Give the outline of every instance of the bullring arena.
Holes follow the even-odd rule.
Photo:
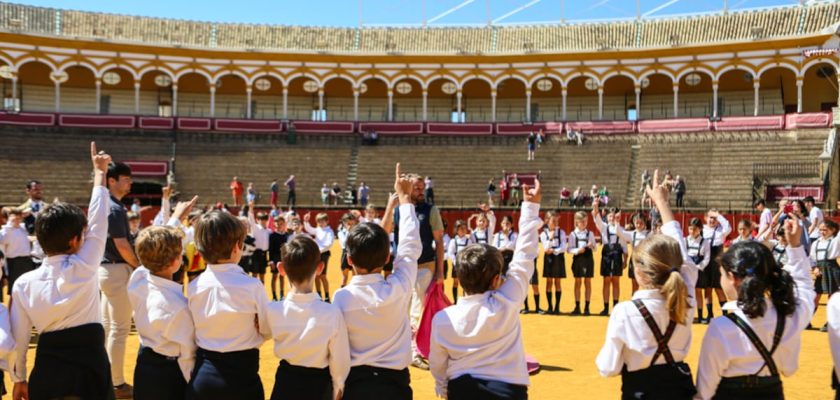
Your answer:
[[[760,221],[753,202],[762,198],[775,213],[780,200],[813,197],[828,219],[839,220],[840,166],[837,145],[840,33],[840,1],[806,1],[750,10],[719,10],[682,16],[542,24],[401,27],[391,26],[327,27],[217,23],[77,11],[0,2],[0,89],[4,99],[0,117],[0,205],[16,207],[28,199],[24,186],[37,179],[46,202],[58,199],[87,208],[91,178],[86,152],[90,141],[132,169],[133,190],[121,200],[128,209],[137,200],[143,227],[150,224],[160,209],[162,188],[170,184],[178,201],[199,196],[197,209],[221,206],[239,213],[229,188],[232,176],[256,189],[255,209],[270,213],[272,181],[279,183],[277,206],[288,211],[286,180],[295,176],[297,215],[327,213],[333,231],[346,211],[364,209],[355,199],[363,182],[370,190],[370,201],[382,214],[393,186],[393,164],[434,181],[434,200],[451,235],[456,222],[478,212],[477,204],[488,202],[488,180],[496,187],[491,197],[496,216],[520,216],[519,209],[498,196],[515,179],[530,182],[538,176],[543,188],[542,210],[558,209],[561,229],[571,232],[575,211],[590,211],[589,188],[608,190],[608,206],[621,209],[621,223],[631,223],[632,214],[651,210],[643,197],[643,171],[670,171],[687,185],[684,204],[671,203],[682,227],[711,208],[718,209],[733,227],[727,246],[740,220]],[[525,314],[520,317],[525,352],[542,364],[527,390],[531,399],[600,399],[621,397],[621,378],[601,378],[594,363],[610,320],[600,313],[602,278],[593,279],[592,316],[573,316],[572,278],[562,280],[561,315]],[[830,399],[833,363],[825,331],[827,296],[823,296],[809,329],[803,332],[798,372],[782,381],[788,399]],[[260,347],[260,376],[268,396],[273,386],[278,362],[270,339]],[[429,371],[410,367],[414,398],[435,399],[435,383]],[[332,244],[327,276],[333,292],[342,285],[339,241]],[[124,372],[130,385],[140,345],[136,329],[128,335]],[[687,361],[695,374],[706,325],[695,323]],[[622,302],[631,298],[631,282],[626,273],[620,278]],[[582,191],[579,205],[560,200],[562,191]],[[537,133],[534,160],[525,157],[530,134]],[[32,339],[27,363],[32,368],[37,341]],[[14,387],[6,371],[7,399]],[[539,256],[536,269],[542,278],[543,258]],[[452,280],[447,278],[444,293],[451,294]],[[322,187],[331,191],[324,201]]]

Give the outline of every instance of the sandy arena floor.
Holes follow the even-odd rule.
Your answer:
[[[601,378],[593,362],[601,346],[609,317],[592,316],[588,317],[554,316],[529,314],[521,316],[526,352],[536,358],[542,365],[541,371],[531,377],[530,399],[615,399],[620,397],[621,377]],[[834,398],[830,385],[830,373],[832,362],[826,334],[813,330],[803,332],[802,348],[799,371],[792,377],[784,379],[785,392],[788,399],[806,399],[813,400]],[[267,396],[270,394],[278,361],[272,351],[273,343],[269,341],[262,346],[260,372]],[[413,391],[416,399],[434,399],[434,381],[429,372],[410,367]],[[127,380],[131,383],[138,344],[137,332],[133,331],[129,337],[125,368]],[[697,361],[705,325],[694,325],[692,349],[687,360],[696,374]],[[563,295],[561,311],[568,313],[574,308],[573,279],[564,279],[563,284]],[[330,261],[328,272],[332,292],[339,288],[341,280],[338,257],[333,257]],[[593,281],[592,312],[597,313],[602,310],[601,279],[597,276]],[[825,320],[825,298],[814,319],[814,326],[822,326]],[[625,273],[622,283],[621,300],[627,300],[630,296],[630,282]],[[31,370],[34,354],[34,344],[30,350],[28,363]],[[7,375],[5,379],[9,393],[6,397],[11,399],[11,386]],[[337,243],[331,254],[341,254]],[[450,283],[447,279],[446,294],[450,293]],[[547,302],[543,293],[541,300],[544,308]],[[537,268],[542,271],[542,257]],[[529,301],[533,308],[533,299],[529,293]],[[541,291],[545,284],[541,279]]]

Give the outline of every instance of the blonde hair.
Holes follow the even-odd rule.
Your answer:
[[[329,217],[327,213],[323,213],[323,212],[316,215],[316,221],[320,222],[325,221],[325,222],[329,222]]]
[[[182,232],[176,228],[165,226],[152,226],[141,231],[138,236],[135,243],[135,250],[138,257],[143,266],[153,272],[162,271],[171,265],[175,259],[181,259],[182,247]]]
[[[585,220],[587,219],[587,215],[586,212],[580,211],[579,211],[575,213],[574,216],[575,221]]]
[[[686,324],[686,314],[689,307],[688,299],[689,293],[680,272],[683,261],[682,253],[678,242],[672,238],[664,235],[653,235],[640,243],[633,253],[633,263],[636,276],[646,278],[665,297],[670,319],[681,324]]]

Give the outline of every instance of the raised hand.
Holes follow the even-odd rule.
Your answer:
[[[674,220],[674,216],[669,204],[669,196],[670,192],[667,186],[667,180],[659,181],[659,170],[656,169],[650,186],[646,190],[646,194],[656,206],[659,211],[663,224]]]
[[[90,143],[91,158],[94,170],[104,173],[107,173],[108,167],[112,160],[111,156],[107,154],[103,151],[97,151],[97,148],[95,142]]]
[[[540,204],[542,195],[541,186],[539,179],[535,179],[533,188],[527,185],[522,185],[523,189],[523,193],[524,201]]]
[[[172,187],[168,185],[162,188],[162,198],[165,199],[169,199],[171,195],[172,191]]]
[[[311,214],[308,212],[304,215],[303,220],[308,223],[310,220]]]
[[[412,188],[412,184],[411,180],[402,174],[401,175],[400,163],[397,163],[395,169],[395,178],[394,189],[397,195],[399,196],[400,204],[406,204],[410,203],[410,196]]]
[[[195,195],[190,201],[186,202],[178,202],[172,214],[172,217],[178,220],[182,220],[184,216],[189,215],[192,209],[196,204],[199,196]]]
[[[798,217],[794,215],[790,215],[788,219],[785,220],[784,227],[784,235],[789,245],[789,247],[794,248],[801,246],[802,227],[800,226]]]

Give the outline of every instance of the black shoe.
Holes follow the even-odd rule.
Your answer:
[[[819,330],[821,331],[819,332],[828,332],[828,326],[826,322]]]
[[[584,310],[584,314],[582,315],[588,316],[592,315],[591,314],[589,309],[588,308]]]
[[[273,301],[278,301],[277,297],[275,296],[277,295],[273,295],[272,298]]]
[[[552,312],[552,315],[561,315],[561,311],[560,313],[559,307],[555,308]]]
[[[520,309],[520,314],[530,314],[530,310],[526,308],[521,310]]]
[[[572,315],[581,315],[580,309],[577,307],[569,314]]]
[[[537,314],[541,315],[545,315],[547,312],[539,308],[537,308],[536,311]]]
[[[603,311],[598,314],[601,316],[607,316],[609,315],[609,311],[608,309],[604,309]]]
[[[695,317],[695,319],[693,321],[694,324],[701,324],[703,321],[703,319],[699,317]]]
[[[702,323],[707,325],[710,324],[711,321],[713,317],[708,317],[704,319]]]

